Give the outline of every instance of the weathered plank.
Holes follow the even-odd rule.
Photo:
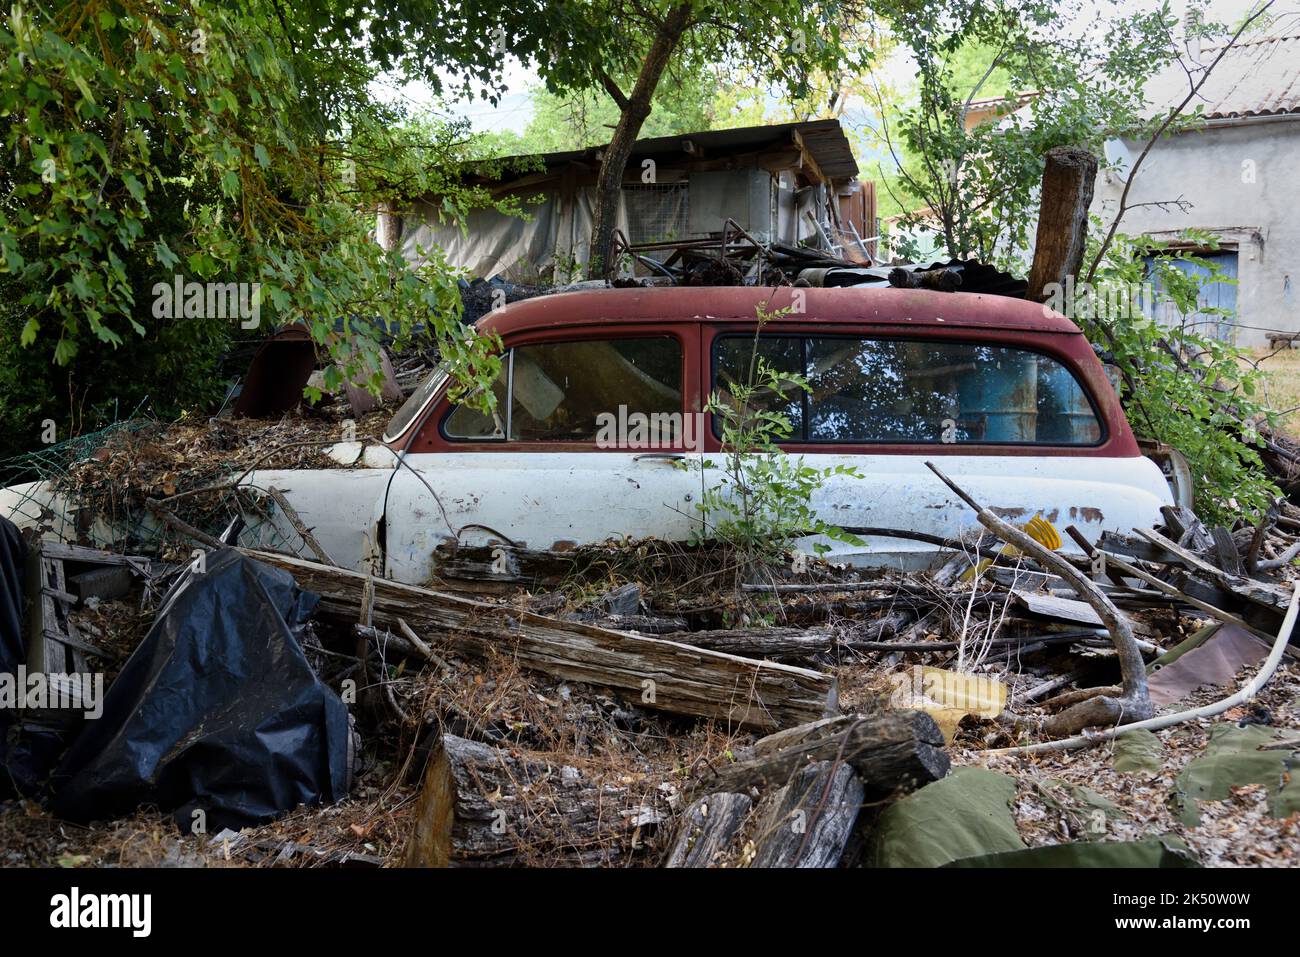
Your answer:
[[[695,646],[746,657],[779,660],[803,659],[830,651],[835,645],[835,635],[828,629],[773,628],[695,631],[666,636]]]
[[[673,641],[609,630],[586,623],[562,620],[401,583],[374,578],[373,625],[396,631],[402,618],[428,640],[439,633],[449,648],[479,658],[493,650],[512,654],[520,666],[561,678],[627,691],[641,707],[689,716],[722,719],[735,726],[769,731],[815,720],[838,712],[837,684],[831,675],[779,663],[749,659]],[[321,595],[321,612],[352,625],[357,619],[367,575],[278,553],[244,550],[249,556],[289,571],[302,587]]]

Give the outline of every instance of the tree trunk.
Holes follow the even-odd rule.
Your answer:
[[[832,761],[819,761],[798,769],[789,783],[766,794],[752,815],[753,802],[747,795],[728,792],[710,794],[693,802],[684,814],[664,864],[667,868],[728,866],[828,868],[838,866],[863,803],[863,786],[850,766]]]
[[[1064,289],[1067,278],[1078,275],[1085,249],[1088,223],[1088,210],[1092,200],[1098,168],[1097,158],[1088,150],[1077,147],[1055,147],[1047,152],[1042,184],[1040,210],[1034,257],[1025,298],[1041,303],[1051,295],[1045,288],[1054,282]]]
[[[664,867],[750,866],[755,867],[834,867],[839,864],[865,801],[878,803],[945,776],[950,766],[938,728],[928,715],[907,711],[890,711],[871,716],[840,716],[769,734],[738,754],[738,761],[696,781],[695,789],[713,792],[699,797],[681,815]],[[761,792],[757,806],[751,809],[751,801]]]
[[[805,659],[831,651],[835,645],[835,635],[829,630],[811,630],[795,628],[772,627],[772,628],[700,631],[665,635],[667,639],[680,641],[702,648],[745,657],[784,661]]]
[[[616,266],[612,261],[611,249],[624,173],[634,145],[645,121],[650,114],[652,100],[659,81],[690,21],[691,9],[690,4],[684,3],[673,8],[659,26],[645,58],[631,95],[620,99],[621,116],[610,141],[605,150],[598,179],[587,276],[593,279],[610,278]],[[607,89],[614,86],[611,81],[606,83]],[[618,91],[612,88],[611,95]]]
[[[754,804],[748,795],[724,792],[707,795],[694,801],[681,816],[681,823],[664,864],[668,868],[703,868],[732,863],[739,857],[736,842]]]
[[[850,766],[832,761],[819,761],[799,769],[791,782],[765,798],[760,804],[758,829],[754,839],[755,851],[750,867],[797,868],[833,868],[839,864],[863,803],[864,787]]]

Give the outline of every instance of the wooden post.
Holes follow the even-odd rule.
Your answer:
[[[1089,208],[1092,201],[1098,168],[1097,158],[1087,149],[1066,146],[1052,148],[1047,153],[1041,191],[1041,202],[1034,257],[1028,281],[1027,300],[1042,302],[1050,296],[1045,287],[1055,282],[1064,286],[1068,276],[1077,276],[1085,250]]]

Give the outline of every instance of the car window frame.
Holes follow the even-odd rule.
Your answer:
[[[484,451],[528,450],[532,451],[586,449],[594,451],[619,451],[600,448],[594,440],[570,439],[516,439],[510,437],[515,349],[536,345],[557,345],[581,342],[594,342],[639,339],[669,339],[679,348],[680,412],[685,417],[690,401],[689,393],[692,381],[691,368],[698,355],[698,331],[693,341],[682,324],[666,321],[651,328],[572,327],[561,330],[537,331],[514,338],[506,345],[502,354],[503,366],[508,362],[505,423],[506,435],[501,438],[459,438],[446,433],[446,422],[460,405],[441,397],[444,407],[437,417],[436,433],[441,441],[453,446],[485,446]]]
[[[950,449],[1002,447],[1020,449],[1071,450],[1095,450],[1107,444],[1112,437],[1110,426],[1096,395],[1078,368],[1064,357],[1044,349],[999,338],[987,339],[948,335],[902,335],[871,332],[828,331],[805,329],[761,332],[723,329],[718,328],[707,345],[708,364],[707,379],[702,385],[711,396],[717,388],[718,359],[717,346],[724,338],[798,338],[802,340],[800,350],[803,374],[807,375],[807,341],[812,338],[954,344],[1012,349],[1048,359],[1065,370],[1084,393],[1099,431],[1099,438],[1091,443],[1075,443],[1010,441],[922,442],[893,439],[821,439],[805,438],[811,427],[811,403],[807,391],[800,390],[804,435],[781,440],[780,445],[798,448],[831,447]],[[715,442],[721,440],[719,417],[711,413],[707,432]]]

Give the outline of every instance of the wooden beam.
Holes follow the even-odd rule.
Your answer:
[[[509,652],[522,667],[562,678],[621,690],[641,707],[688,716],[719,719],[737,727],[776,730],[838,713],[837,683],[833,677],[817,671],[711,651],[678,642],[615,631],[580,622],[572,622],[383,579],[369,579],[374,583],[373,625],[399,631],[402,619],[424,637],[439,633],[446,645],[468,656],[483,657],[492,652]],[[363,574],[277,553],[240,549],[247,556],[291,572],[300,586],[321,595],[321,612],[351,626],[356,622],[368,578]]]
[[[1084,148],[1063,146],[1047,151],[1042,184],[1040,209],[1034,258],[1029,277],[1026,298],[1040,303],[1050,297],[1046,287],[1052,284],[1065,285],[1067,277],[1077,275],[1081,266],[1086,240],[1089,207],[1092,201],[1098,166],[1097,158]]]
[[[806,174],[811,173],[810,179],[816,182],[829,184],[830,180],[822,171],[816,160],[806,145],[803,136],[796,130],[791,133],[792,139],[800,152],[800,167]]]

